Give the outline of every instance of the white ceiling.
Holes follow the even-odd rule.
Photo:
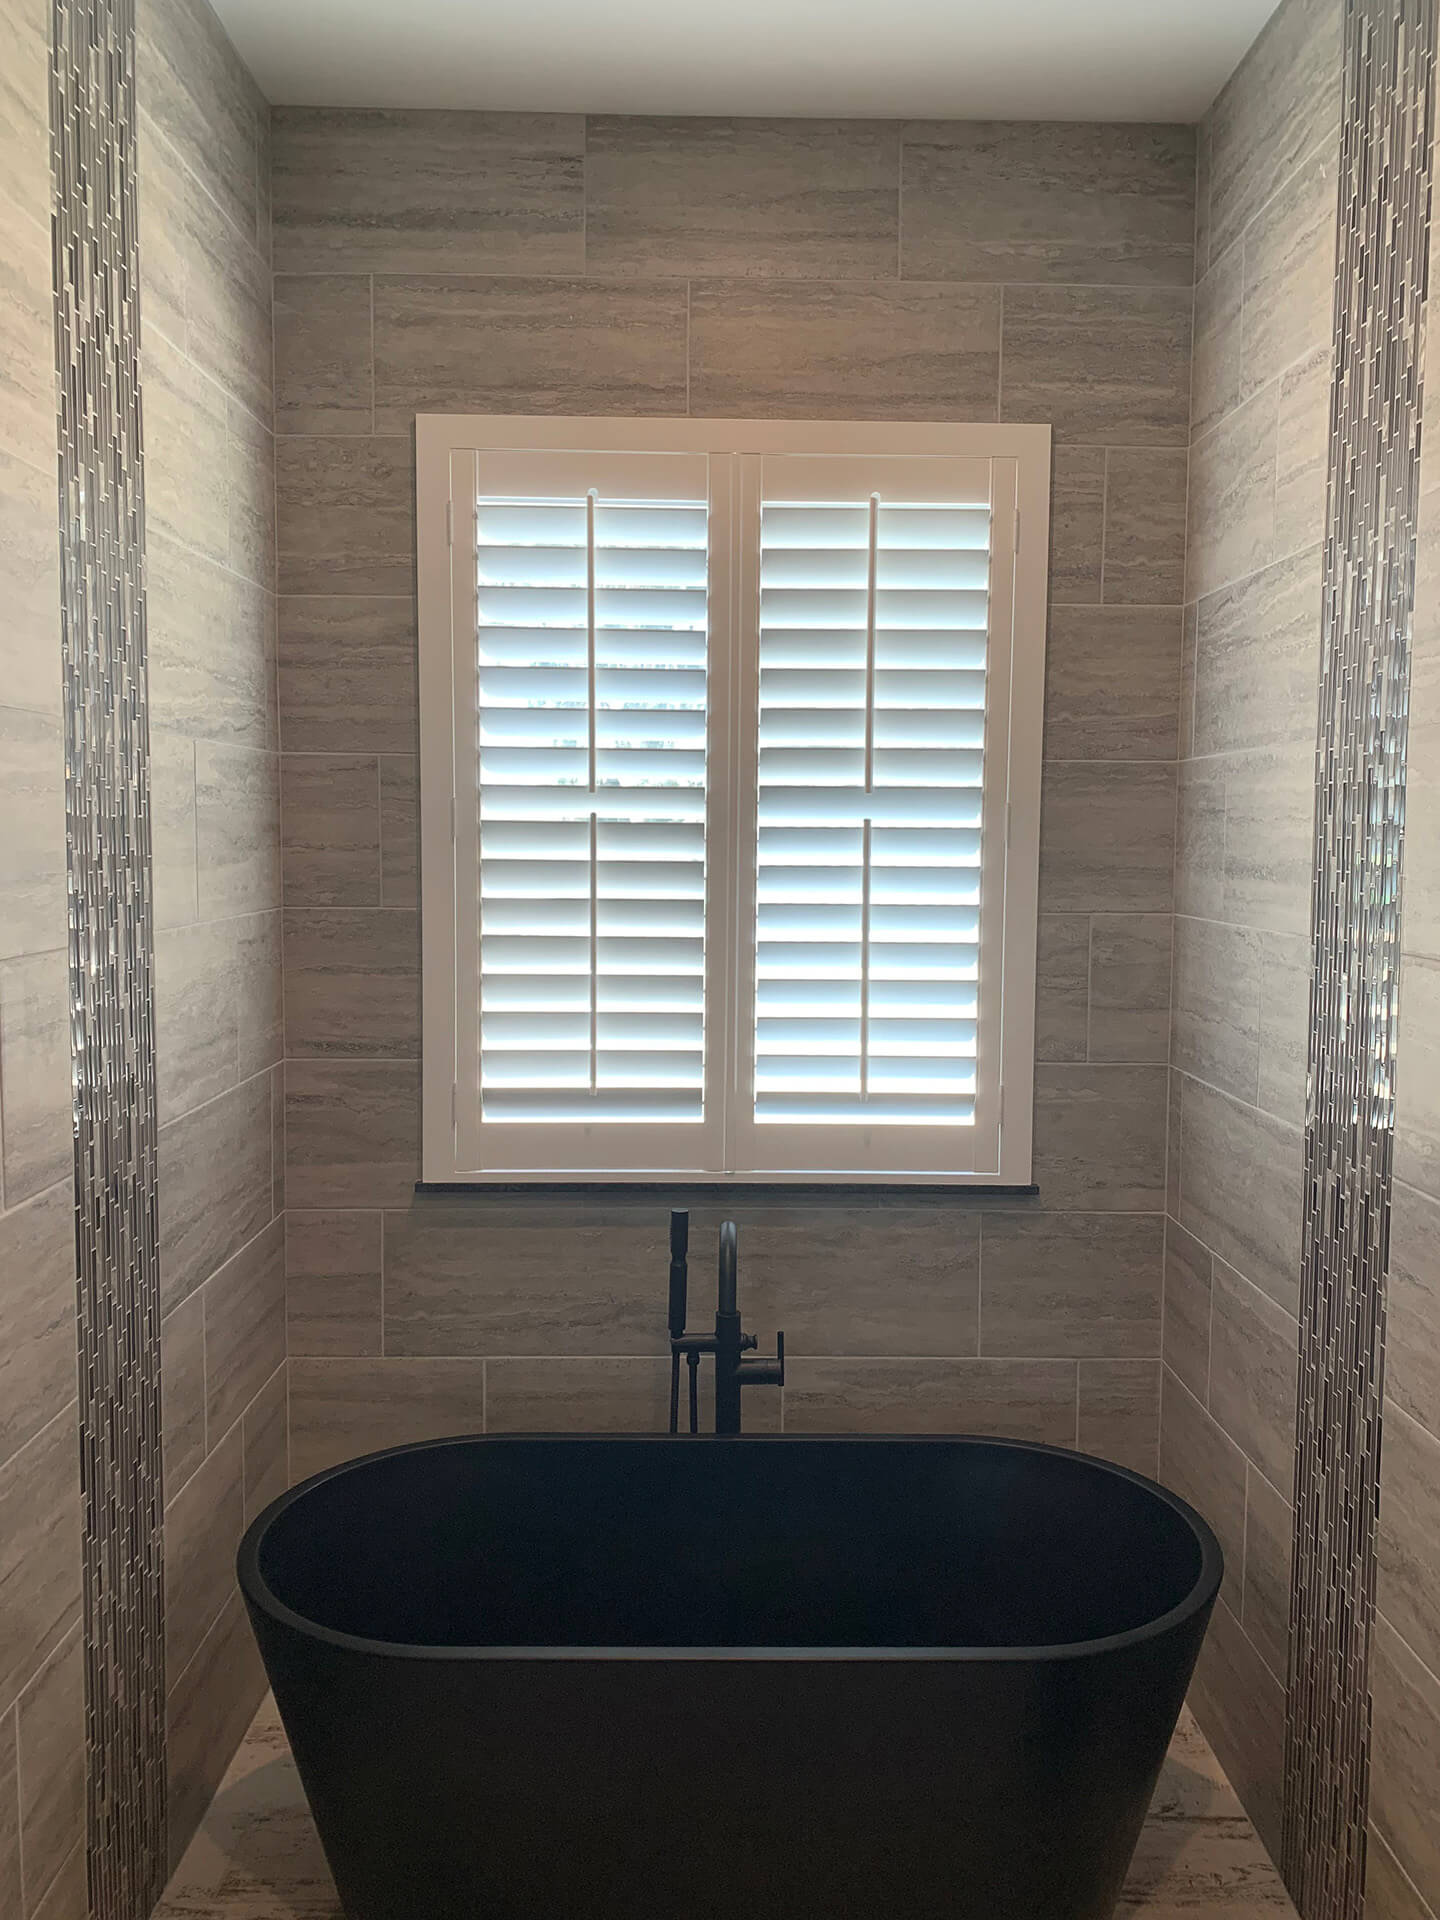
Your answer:
[[[269,99],[276,104],[411,106],[626,113],[1193,121],[1202,114],[1276,6],[1274,0],[523,0],[214,0],[221,18]]]

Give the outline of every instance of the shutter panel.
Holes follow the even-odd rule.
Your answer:
[[[975,1120],[982,901],[981,885],[991,553],[990,498],[887,498],[883,485],[863,497],[761,498],[757,797],[755,826],[754,1117],[757,1124],[960,1127]]]
[[[569,490],[509,492],[494,487],[498,462],[482,463],[475,509],[478,868],[479,1117],[481,1128],[698,1122],[705,1118],[709,511],[703,462],[684,462],[691,489],[673,492],[675,461],[632,459],[633,485],[613,457],[601,464],[603,484],[580,488],[584,456],[568,458]]]

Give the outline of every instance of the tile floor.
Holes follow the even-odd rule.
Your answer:
[[[197,1836],[177,1870],[154,1920],[339,1920],[340,1910],[277,1715],[268,1699],[257,1716]],[[1187,1711],[1177,1731],[1122,1901],[1119,1920],[1203,1920],[1210,1914],[1233,1920],[1294,1920],[1294,1913],[1278,1875],[1197,1726]]]

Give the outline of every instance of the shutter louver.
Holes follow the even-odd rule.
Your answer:
[[[479,497],[476,508],[478,713],[480,1095],[483,1120],[514,1123],[699,1121],[704,1114],[708,599],[708,509],[705,500],[617,500],[594,490],[572,498]]]
[[[975,1117],[991,512],[989,504],[890,504],[876,493],[865,500],[761,502],[755,992],[755,1121],[808,1125],[971,1125]]]

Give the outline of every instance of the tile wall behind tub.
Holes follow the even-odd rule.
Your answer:
[[[788,1428],[978,1428],[1076,1443],[1153,1470],[1157,1454],[1174,853],[1194,265],[1194,134],[1183,128],[666,120],[279,109],[274,116],[274,285],[285,992],[287,1252],[293,1470],[297,1475],[368,1445],[473,1426],[656,1426],[664,1417],[665,1196],[416,1197],[419,1065],[412,420],[420,410],[821,416],[1052,422],[1056,441],[1041,893],[1036,1203],[992,1207],[846,1193],[738,1196],[747,1317],[789,1333]],[[772,1396],[753,1397],[749,1418],[778,1418]]]
[[[0,336],[0,818],[0,1296],[0,1913],[26,1920],[41,1911],[79,1920],[67,1899],[85,1859],[85,1734],[80,1629],[82,1576],[76,1354],[76,1260],[70,1059],[64,742],[58,561],[55,342],[52,290],[48,0],[0,0]]]
[[[1188,557],[1177,842],[1161,1448],[1161,1475],[1211,1519],[1227,1556],[1227,1575],[1192,1697],[1208,1735],[1272,1852],[1279,1852],[1283,1786],[1310,955],[1309,933],[1341,73],[1341,0],[1285,0],[1200,128]]]
[[[288,1482],[285,1358],[280,857],[268,183],[268,108],[203,0],[138,0],[138,57],[142,365],[146,469],[150,708],[154,783],[166,1618],[171,1859],[184,1848],[264,1687],[234,1593],[233,1554],[245,1521]]]
[[[1381,1468],[1377,1638],[1372,1652],[1373,1746],[1366,1920],[1433,1920],[1440,1911],[1440,1541],[1440,1095],[1440,685],[1440,358],[1431,333],[1426,370],[1407,775],[1397,1100],[1390,1258],[1386,1292],[1385,1400]]]

